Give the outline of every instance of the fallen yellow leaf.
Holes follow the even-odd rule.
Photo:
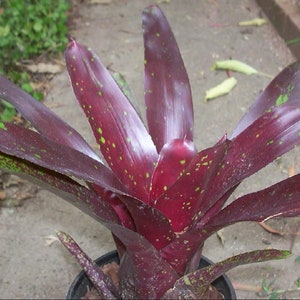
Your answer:
[[[242,21],[237,24],[240,26],[262,26],[262,25],[267,23],[267,20],[262,18],[255,18],[251,20]]]
[[[205,103],[206,102],[211,99],[224,95],[228,93],[234,88],[237,83],[237,80],[233,77],[232,77],[225,79],[223,82],[216,86],[206,91],[205,99]]]

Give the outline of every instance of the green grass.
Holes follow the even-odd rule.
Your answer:
[[[41,100],[43,95],[40,91],[34,90],[30,84],[31,80],[31,74],[23,70],[19,67],[17,63],[23,60],[34,59],[45,53],[48,58],[59,57],[64,50],[67,44],[68,26],[67,27],[68,16],[67,12],[71,5],[69,0],[2,0],[0,3],[0,73],[4,75],[28,92],[33,95],[36,99]],[[13,109],[5,103],[1,102],[0,109],[0,120],[4,121],[8,121],[14,116]]]

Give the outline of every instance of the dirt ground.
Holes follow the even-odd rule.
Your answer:
[[[269,22],[261,27],[239,27],[238,22],[264,16],[256,2],[251,0],[160,0],[160,6],[164,11],[172,27],[182,53],[190,79],[193,93],[195,114],[195,135],[198,149],[211,146],[226,132],[230,133],[243,114],[271,78],[263,76],[249,76],[241,74],[235,74],[238,84],[230,94],[207,103],[204,102],[205,91],[226,78],[226,73],[212,71],[211,68],[216,60],[234,58],[245,62],[262,72],[275,76],[283,67],[296,60]],[[95,258],[114,248],[110,234],[104,227],[52,194],[44,190],[39,190],[36,196],[25,201],[21,207],[0,209],[0,297],[4,299],[63,299],[70,284],[80,268],[58,242],[53,239],[56,229],[63,230],[71,234],[88,254]],[[295,282],[300,276],[300,262],[295,261],[300,255],[299,218],[271,220],[267,224],[277,229],[283,234],[271,234],[257,224],[245,223],[225,228],[220,234],[209,238],[203,253],[212,260],[217,261],[245,251],[270,247],[282,249],[291,249],[293,254],[289,259],[240,267],[228,273],[237,290],[238,299],[258,299],[264,296],[258,292],[264,280],[267,284],[273,283],[272,288],[284,290],[296,288]],[[143,108],[143,50],[141,26],[141,11],[152,2],[141,0],[119,0],[103,1],[81,2],[76,30],[72,34],[79,41],[93,48],[110,70],[121,72],[126,78]],[[95,142],[82,112],[75,103],[75,99],[71,90],[67,74],[64,70],[50,82],[52,89],[45,102],[49,106],[59,115],[72,125],[94,146]],[[299,148],[290,153],[244,182],[234,194],[234,197],[265,187],[277,181],[286,178],[293,168],[300,172]],[[300,298],[300,291],[280,294],[279,298]]]

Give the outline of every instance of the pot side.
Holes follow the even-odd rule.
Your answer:
[[[92,287],[92,283],[86,275],[84,271],[81,271],[77,276],[71,285],[68,292],[66,296],[66,300],[79,299],[85,295],[88,290],[88,287]],[[222,293],[225,299],[236,299],[236,294],[234,289],[229,279],[226,275],[222,275],[222,276],[215,280],[212,284],[218,291]],[[94,261],[99,265],[104,265],[113,262],[119,263],[119,259],[118,254],[116,250],[114,250],[102,256]],[[202,255],[199,265],[199,269],[208,266],[214,263]]]

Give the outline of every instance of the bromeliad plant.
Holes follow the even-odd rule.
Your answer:
[[[148,130],[127,96],[126,90],[118,85],[92,50],[71,39],[65,57],[74,92],[89,121],[107,166],[77,132],[43,105],[35,100],[4,77],[0,77],[0,97],[12,104],[32,124],[33,130],[10,123],[0,123],[0,167],[25,177],[29,177],[79,208],[106,226],[113,234],[120,259],[118,288],[93,262],[66,233],[58,232],[59,238],[82,265],[103,298],[169,298],[202,296],[206,286],[229,269],[241,264],[288,257],[289,251],[265,250],[250,252],[233,257],[205,269],[197,270],[202,249],[206,239],[221,228],[237,222],[248,221],[263,221],[273,217],[292,217],[300,214],[300,175],[296,175],[260,191],[242,196],[226,206],[226,201],[242,181],[300,143],[300,63],[294,63],[281,72],[262,93],[237,126],[230,138],[225,135],[211,148],[198,151],[193,142],[193,108],[189,80],[173,34],[167,21],[159,7],[151,6],[144,10],[142,18],[145,49],[145,96]]]

